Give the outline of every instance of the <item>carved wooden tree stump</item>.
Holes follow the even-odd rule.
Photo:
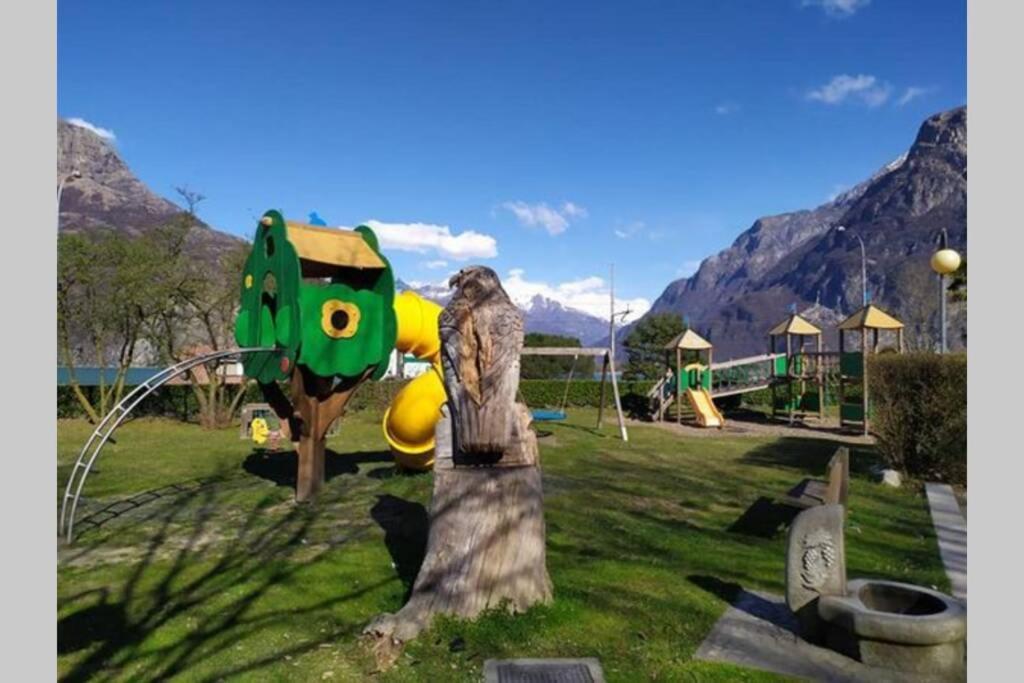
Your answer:
[[[463,270],[452,279],[458,290],[441,317],[442,362],[449,401],[436,428],[435,476],[426,554],[407,604],[398,613],[381,615],[364,630],[381,645],[399,645],[416,637],[438,613],[473,619],[486,609],[503,605],[516,612],[552,599],[552,588],[546,565],[542,486],[537,444],[528,408],[514,401],[519,379],[519,355],[523,338],[522,318],[491,269],[476,267]]]

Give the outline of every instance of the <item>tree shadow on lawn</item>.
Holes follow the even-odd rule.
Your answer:
[[[377,495],[377,501],[370,511],[371,516],[385,532],[385,543],[399,577],[406,589],[403,599],[403,604],[408,600],[415,580],[425,557],[429,528],[429,516],[423,504],[407,501],[389,494]]]
[[[825,480],[826,465],[838,447],[837,442],[821,439],[809,439],[790,437],[781,437],[769,443],[758,446],[743,456],[741,462],[745,464],[796,470],[792,483],[779,488],[775,484],[767,482],[764,494],[758,497],[727,529],[732,533],[763,538],[773,538],[790,525],[801,509],[780,503],[776,500],[805,478]],[[880,458],[873,449],[847,445],[850,449],[850,474],[866,474]]]
[[[281,590],[293,590],[301,571],[322,560],[337,544],[310,546],[304,540],[319,516],[332,513],[330,506],[295,506],[268,526],[262,509],[250,510],[234,537],[214,544],[203,541],[215,533],[221,513],[214,486],[197,492],[201,499],[188,516],[193,525],[182,545],[172,532],[181,513],[179,506],[168,506],[161,514],[160,525],[124,580],[116,572],[106,586],[59,599],[58,654],[67,655],[91,648],[62,676],[64,681],[86,681],[100,674],[129,674],[135,680],[157,680],[185,672],[200,664],[224,664],[205,678],[216,679],[256,671],[357,633],[362,623],[339,622],[337,605],[358,599],[395,580],[392,574],[348,592],[313,602],[303,595],[295,599],[302,604],[278,608]],[[321,630],[321,635],[290,647],[267,649],[263,647],[254,655],[225,656],[234,646],[267,630],[297,621],[322,620],[328,615],[332,627]],[[61,577],[61,581],[90,580],[90,573],[74,572]]]
[[[280,486],[292,487],[296,486],[297,462],[297,453],[293,450],[278,451],[256,450],[246,457],[242,465],[243,469],[248,473],[273,482]],[[325,482],[341,475],[359,473],[359,464],[390,462],[394,459],[389,451],[362,451],[342,454],[330,449],[325,449]]]
[[[880,462],[880,457],[873,447],[847,443],[842,443],[826,439],[801,438],[784,436],[756,447],[744,455],[740,462],[746,464],[798,470],[806,476],[819,477],[823,476],[829,459],[838,448],[845,445],[850,449],[850,474],[867,474],[872,466]]]
[[[170,502],[187,494],[193,494],[202,489],[215,484],[222,484],[229,478],[223,475],[216,475],[183,481],[148,490],[104,504],[77,519],[74,524],[74,528],[76,537],[88,530],[100,528],[112,521],[135,513],[146,505],[162,502]],[[87,502],[83,495],[80,502]]]

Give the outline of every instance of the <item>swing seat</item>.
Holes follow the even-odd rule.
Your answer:
[[[567,419],[567,414],[563,411],[540,409],[535,409],[531,411],[533,420],[537,422],[556,421],[563,421]]]

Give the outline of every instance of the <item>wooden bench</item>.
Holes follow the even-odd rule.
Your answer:
[[[809,478],[804,479],[782,496],[775,501],[779,504],[800,509],[805,509],[819,505],[834,504],[839,503],[846,509],[849,484],[849,448],[844,446],[837,449],[827,464],[825,471],[825,480],[821,480]]]

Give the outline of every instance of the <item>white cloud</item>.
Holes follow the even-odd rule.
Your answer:
[[[717,115],[728,115],[739,111],[739,105],[733,102],[724,102],[715,106],[714,110]]]
[[[585,218],[588,214],[587,209],[568,201],[563,203],[561,211],[566,216],[576,218]]]
[[[559,208],[551,208],[545,203],[531,204],[521,201],[506,201],[501,206],[515,215],[520,224],[529,227],[542,227],[552,236],[560,234],[565,231],[573,220],[587,217],[588,213],[585,208],[569,201],[563,202]]]
[[[66,120],[68,123],[77,127],[86,129],[106,140],[113,141],[117,138],[112,130],[97,126],[90,122],[78,117],[73,117]]]
[[[870,0],[802,0],[802,7],[813,6],[821,7],[829,16],[840,17],[848,17],[870,4]]]
[[[560,283],[526,280],[524,269],[509,269],[507,276],[501,280],[503,287],[517,304],[526,305],[536,294],[555,301],[564,306],[582,311],[606,320],[609,314],[609,290],[605,281],[601,277],[593,276]],[[628,321],[634,321],[648,311],[651,304],[647,299],[641,298],[626,299],[616,297],[616,308],[621,311],[627,307],[632,311]]]
[[[622,227],[616,228],[613,231],[614,235],[621,239],[628,239],[636,235],[644,230],[646,226],[643,221],[633,221]]]
[[[491,258],[497,256],[497,243],[495,237],[469,230],[453,235],[449,226],[423,223],[387,223],[377,220],[369,220],[364,223],[374,230],[383,249],[422,253],[434,253],[443,258],[461,261],[477,258]]]
[[[807,93],[807,99],[831,105],[841,104],[849,99],[857,100],[870,107],[876,107],[882,104],[889,98],[892,88],[890,84],[878,80],[875,76],[863,74],[852,76],[845,73],[834,77],[826,84]]]
[[[902,95],[895,104],[900,107],[904,106],[915,99],[924,95],[931,91],[929,88],[918,86],[908,86]]]
[[[448,266],[448,262],[444,260],[433,260],[422,263],[422,265],[429,269],[439,269],[444,268]]]

